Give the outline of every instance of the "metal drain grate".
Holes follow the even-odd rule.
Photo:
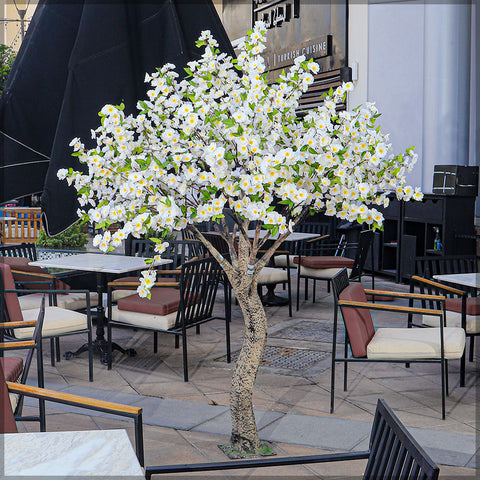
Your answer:
[[[287,347],[266,346],[261,364],[268,367],[295,370],[301,370],[311,366],[329,356],[329,352]],[[236,361],[238,357],[239,351],[232,353],[232,361]],[[226,361],[226,355],[216,360],[219,361]]]
[[[331,343],[333,335],[333,324],[328,324],[311,321],[301,321],[292,326],[283,329],[270,335],[271,337],[288,339],[291,340],[305,340],[319,342],[326,342]],[[337,334],[337,342],[344,342],[344,333],[343,329],[338,329]]]

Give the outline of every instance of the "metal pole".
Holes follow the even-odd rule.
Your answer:
[[[22,42],[23,42],[25,35],[25,21],[26,9],[18,9],[18,13],[20,17],[21,36],[21,38]]]

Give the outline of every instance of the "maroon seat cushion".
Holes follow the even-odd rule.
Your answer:
[[[178,310],[180,303],[180,290],[173,288],[168,287],[164,288],[153,288],[151,291],[151,298],[142,298],[137,294],[132,295],[119,299],[117,303],[119,310],[123,310],[165,316]]]
[[[467,297],[466,302],[466,314],[474,316],[480,315],[480,297]],[[447,298],[445,303],[446,307],[446,310],[461,313],[462,311],[462,298]]]
[[[0,363],[0,433],[18,433],[11,404],[7,387],[5,380],[4,372],[2,367],[2,363]]]
[[[367,353],[367,346],[375,334],[375,330],[369,309],[350,307],[341,307],[343,318],[350,342],[352,353],[354,357],[366,357]],[[367,302],[367,300],[364,289],[361,283],[357,282],[353,282],[344,289],[339,296],[339,300],[345,300],[363,302]]]
[[[32,274],[38,273],[41,274],[45,274],[49,272],[39,266],[29,265],[30,259],[23,257],[2,257],[0,261],[10,266],[11,270],[23,271]],[[15,281],[22,282],[22,280],[26,282],[31,281],[48,281],[48,279],[38,277],[24,276],[14,273],[14,277]],[[35,290],[45,290],[50,288],[50,285],[38,283],[25,283],[25,288]],[[71,287],[63,281],[56,279],[55,282],[55,288],[59,290],[69,290]]]
[[[4,296],[9,321],[23,321],[23,316],[20,305],[18,299],[17,293],[13,292],[6,292]],[[3,278],[4,286],[5,290],[15,290],[15,285],[14,281],[9,265],[0,261],[0,266],[1,274],[0,282]]]
[[[23,368],[23,359],[19,357],[2,357],[0,360],[5,376],[5,379],[8,381],[14,382],[18,380],[22,374]]]
[[[318,269],[341,268],[352,268],[354,264],[354,259],[338,256],[307,256],[301,258],[301,265],[305,267],[313,268]],[[294,264],[298,264],[298,257],[294,257]]]

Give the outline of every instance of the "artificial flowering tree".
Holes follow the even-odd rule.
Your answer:
[[[162,239],[171,231],[190,229],[221,265],[230,282],[243,314],[245,329],[243,343],[232,378],[230,402],[232,424],[231,447],[240,456],[261,451],[253,409],[253,389],[267,338],[267,318],[256,288],[259,273],[277,248],[306,216],[318,212],[380,228],[384,217],[374,206],[388,206],[388,193],[395,190],[399,200],[422,199],[421,191],[406,185],[405,176],[417,160],[413,148],[394,157],[388,137],[376,125],[378,111],[371,102],[350,111],[336,111],[353,84],[347,83],[329,92],[321,106],[300,117],[296,113],[300,96],[307,90],[320,66],[299,56],[291,68],[272,84],[268,83],[262,52],[265,47],[265,25],[259,21],[244,39],[236,60],[220,52],[209,31],[203,32],[196,45],[205,50],[200,59],[188,64],[183,80],[170,63],[145,77],[150,86],[147,99],[138,102],[138,115],[125,115],[123,106],[106,105],[100,110],[101,126],[92,131],[93,147],[87,149],[78,138],[72,141],[74,153],[86,166],[83,171],[60,170],[57,175],[77,188],[80,203],[79,216],[95,223],[98,228],[104,228],[114,221],[124,225],[114,234],[97,235],[93,241],[103,252],[118,246],[127,235],[140,236],[155,230],[156,254],[161,255],[167,245]],[[212,222],[229,247],[229,256],[222,256],[198,230],[198,223]],[[155,279],[155,272],[151,269],[143,272],[138,293],[147,297]],[[228,230],[225,214],[226,207],[230,209],[234,222],[234,229]],[[255,234],[250,238],[248,232],[250,222],[256,222]]]

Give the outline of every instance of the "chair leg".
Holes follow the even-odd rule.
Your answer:
[[[309,300],[308,299],[308,279],[309,278],[305,277],[305,288],[304,286],[305,292],[305,301]]]
[[[347,379],[348,371],[348,366],[347,362],[344,362],[344,391],[347,391],[348,385],[348,377]],[[348,344],[346,334],[347,336],[346,330],[345,332],[345,336],[344,355],[346,359],[348,355]]]
[[[178,349],[179,347],[179,335],[175,335],[175,348]]]
[[[50,344],[51,362],[51,366],[55,366],[55,344],[53,336],[51,339],[50,337]]]
[[[300,276],[298,270],[297,272],[297,288],[296,305],[296,311],[300,310],[299,309],[299,305],[300,291]]]
[[[183,363],[184,377],[184,382],[188,382],[188,369],[187,348],[187,340],[186,331],[182,336]]]
[[[465,348],[461,358],[460,361],[460,387],[465,387],[466,373],[466,348]]]
[[[108,370],[112,370],[112,327],[110,322],[107,322],[107,352]]]
[[[154,343],[153,352],[156,353],[158,352],[158,334],[155,330],[154,335]]]
[[[472,362],[473,362],[474,352],[474,342],[475,338],[472,334],[472,336],[470,336],[470,344],[469,357],[469,361]]]
[[[197,335],[200,334],[200,325],[197,325],[196,328],[196,333]]]
[[[447,398],[449,395],[449,383],[448,366],[448,362],[449,361],[445,360],[445,391]]]
[[[135,437],[136,451],[137,457],[141,467],[144,467],[144,451],[143,428],[143,422],[142,415],[141,413],[134,418],[135,426]]]
[[[88,351],[89,371],[89,381],[93,383],[93,345],[92,332],[91,327],[88,332]]]
[[[59,362],[61,361],[60,350],[60,341],[59,337],[55,337],[56,355],[56,361]]]
[[[446,389],[445,378],[446,380],[445,373],[445,364],[444,360],[441,360],[441,378],[442,398],[442,420],[446,419],[445,418],[445,393]]]
[[[313,283],[312,297],[312,302],[315,303],[316,297],[316,281],[314,278]]]

